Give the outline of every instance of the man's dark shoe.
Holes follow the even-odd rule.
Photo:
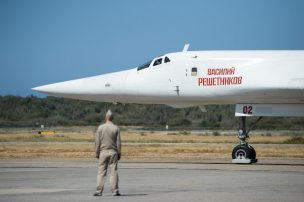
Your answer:
[[[92,195],[95,196],[102,196],[102,193],[100,192],[96,192]]]
[[[116,192],[112,194],[114,195],[112,196],[120,196],[122,195],[118,192]]]

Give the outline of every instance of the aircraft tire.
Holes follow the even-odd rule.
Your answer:
[[[238,145],[233,149],[232,154],[232,159],[244,158],[247,159],[252,159],[253,154],[252,153],[254,149],[252,148],[251,150],[248,146],[244,145]]]
[[[248,145],[249,147],[251,156],[250,159],[256,159],[256,152],[254,148],[252,146]]]

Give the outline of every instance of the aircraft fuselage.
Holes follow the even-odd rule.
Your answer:
[[[176,107],[180,107],[199,106],[207,104],[263,103],[294,104],[304,104],[304,51],[190,51],[186,52],[169,53],[153,59],[149,65],[141,66],[128,70],[52,84],[38,87],[33,89],[41,92],[56,96],[84,100],[108,102],[133,103],[158,104],[165,104]]]

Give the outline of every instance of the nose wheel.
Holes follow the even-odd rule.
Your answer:
[[[257,162],[256,156],[256,152],[254,148],[250,145],[248,144],[247,140],[249,137],[249,135],[248,135],[250,131],[262,118],[263,117],[259,117],[256,121],[250,128],[247,132],[246,127],[246,117],[240,117],[240,129],[239,129],[237,137],[238,137],[240,141],[239,145],[235,146],[232,152],[232,163],[248,164]]]
[[[250,145],[249,144],[247,145],[238,145],[233,149],[232,153],[232,157],[233,161],[237,161],[234,163],[237,163],[243,160],[246,162],[251,161],[248,163],[252,163],[257,162],[255,149]]]

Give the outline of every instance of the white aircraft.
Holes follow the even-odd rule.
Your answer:
[[[186,44],[182,52],[169,53],[155,58],[148,62],[133,69],[112,73],[68,81],[33,88],[33,90],[55,96],[82,100],[121,103],[165,104],[173,107],[180,108],[199,106],[202,111],[206,111],[204,105],[209,104],[235,104],[235,116],[240,116],[240,128],[238,134],[241,143],[232,150],[232,158],[234,163],[248,163],[257,162],[254,148],[247,143],[248,134],[250,130],[246,130],[246,116],[304,116],[304,51],[300,50],[290,51],[281,50],[277,51],[187,51],[190,45]]]

